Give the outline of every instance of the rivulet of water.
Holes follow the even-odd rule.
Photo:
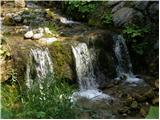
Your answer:
[[[126,40],[122,37],[124,36],[119,35],[115,35],[113,36],[114,44],[114,51],[115,53],[116,65],[117,79],[125,79],[127,82],[132,83],[136,83],[140,81],[142,80],[138,78],[133,74],[132,69],[132,63],[131,63],[129,54],[125,41]]]
[[[76,46],[72,46],[72,51],[74,55],[76,67],[77,76],[80,88],[80,91],[73,93],[72,98],[73,102],[74,101],[78,99],[84,97],[93,100],[107,99],[111,97],[110,96],[103,93],[99,90],[98,89],[98,84],[96,82],[96,77],[94,73],[93,64],[91,57],[91,55],[88,48],[86,43],[78,43]]]
[[[42,83],[44,78],[47,77],[48,74],[52,74],[53,76],[53,66],[52,61],[50,57],[50,52],[49,54],[48,48],[43,49],[37,48],[35,49],[31,49],[29,54],[29,58],[28,60],[26,74],[27,80],[26,84],[28,88],[32,88],[31,87],[34,82],[38,82],[39,85],[41,89],[43,88]],[[36,80],[38,81],[33,81]]]

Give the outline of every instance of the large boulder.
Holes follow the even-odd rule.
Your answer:
[[[142,13],[132,8],[124,7],[122,8],[113,14],[113,21],[115,26],[117,27],[121,27],[122,25],[131,24],[140,24],[144,22],[144,17]]]
[[[149,3],[149,1],[134,1],[133,3],[135,8],[139,10],[145,10],[147,7]]]
[[[160,3],[156,2],[154,3],[150,6],[148,11],[151,18],[157,22],[158,22],[159,18],[159,4]]]

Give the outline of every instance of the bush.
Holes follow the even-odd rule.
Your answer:
[[[87,21],[90,14],[91,13],[95,11],[96,11],[97,2],[91,1],[68,1],[64,3],[66,4],[65,5],[67,13],[67,14],[77,20],[86,21]]]
[[[143,55],[146,50],[146,48],[147,50],[149,46],[150,48],[150,41],[148,41],[144,40],[144,38],[145,34],[150,32],[150,28],[149,26],[145,26],[143,27],[137,26],[133,24],[125,26],[124,25],[123,33],[125,37],[127,40],[126,42],[131,45],[131,47],[135,53],[140,54],[138,55]]]

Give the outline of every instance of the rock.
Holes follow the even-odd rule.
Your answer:
[[[159,79],[155,81],[155,87],[158,88],[159,88]]]
[[[157,22],[158,22],[159,18],[159,4],[160,3],[156,2],[151,5],[150,6],[148,11],[151,18]]]
[[[48,29],[50,28],[45,27],[44,30],[46,34],[52,34],[52,32]]]
[[[33,35],[33,39],[36,39],[34,40],[39,39],[43,36],[43,33],[37,33]]]
[[[15,22],[21,22],[22,18],[20,15],[18,15],[14,17]]]
[[[114,13],[118,10],[122,8],[125,4],[125,2],[120,2],[120,3],[113,7],[112,11],[110,12],[113,13]]]
[[[149,1],[134,1],[133,3],[135,8],[139,10],[145,10],[147,8]]]
[[[132,108],[136,109],[138,106],[138,105],[137,101],[133,101],[131,105],[131,109]]]
[[[115,1],[109,1],[107,2],[107,6],[110,7],[114,6],[121,2],[120,0],[118,1],[119,0]]]
[[[14,0],[15,3],[15,7],[20,8],[24,8],[25,6],[25,0]]]
[[[140,12],[132,8],[124,7],[122,8],[113,14],[113,21],[115,26],[117,27],[121,27],[123,25],[130,24],[134,24],[132,23],[136,24],[140,24],[144,22],[143,18],[144,18],[143,14]]]
[[[159,98],[156,98],[152,100],[153,105],[154,104],[158,104],[159,102]]]
[[[147,113],[142,107],[140,110],[140,114],[144,117],[148,114]]]
[[[11,77],[12,65],[12,60],[10,60],[0,59],[0,82],[3,82],[7,80]]]
[[[56,39],[58,38],[53,37],[51,38],[41,38],[39,41],[40,43],[45,44],[50,44],[58,40]]]
[[[44,31],[44,29],[40,27],[41,28],[38,28],[39,33],[43,33]]]
[[[34,34],[33,35],[33,31],[28,31],[28,32],[24,34],[24,37],[27,39],[31,39],[32,38]]]
[[[123,113],[122,116],[125,117],[128,115],[125,113]]]

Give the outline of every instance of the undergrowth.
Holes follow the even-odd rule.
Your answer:
[[[13,91],[9,93],[8,91],[4,90],[3,89],[2,100],[2,114],[4,114],[0,117],[5,118],[24,118],[28,119],[35,118],[33,119],[43,118],[47,119],[48,118],[56,119],[63,118],[75,118],[77,117],[76,106],[75,104],[71,102],[70,97],[72,95],[73,89],[68,83],[66,83],[62,80],[56,80],[51,77],[48,76],[42,80],[41,84],[43,87],[43,89],[40,89],[39,85],[41,85],[37,82],[35,82],[29,90],[29,88],[24,91],[19,96],[17,93],[13,95]],[[16,103],[18,107],[10,107],[16,105]],[[39,81],[35,79],[34,81]]]

